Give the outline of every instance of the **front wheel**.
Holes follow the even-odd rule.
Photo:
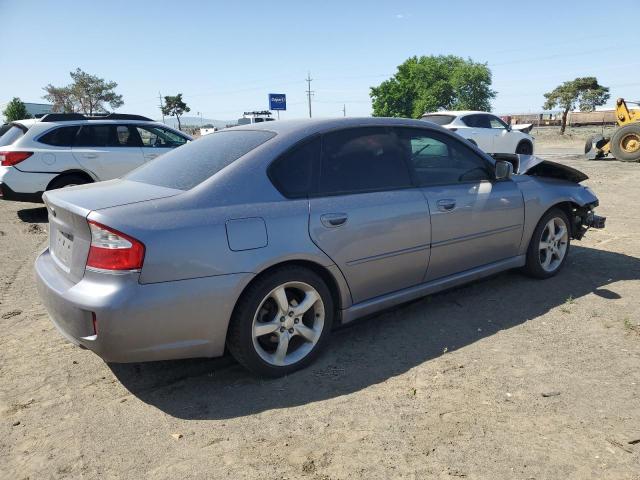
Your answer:
[[[533,153],[533,146],[530,142],[526,141],[521,141],[518,145],[515,152],[516,154],[527,155],[532,155]]]
[[[538,224],[533,234],[528,248],[525,268],[525,272],[531,276],[542,279],[551,277],[557,274],[564,265],[570,246],[570,238],[569,221],[567,216],[561,209],[552,209],[544,215]]]
[[[227,338],[228,348],[237,361],[257,375],[275,377],[288,374],[304,367],[314,360],[326,342],[334,319],[334,304],[328,288],[322,278],[312,271],[297,265],[279,269],[260,278],[247,289],[240,299],[232,317]]]

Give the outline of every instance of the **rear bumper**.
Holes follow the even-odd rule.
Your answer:
[[[43,192],[27,193],[14,192],[9,186],[3,183],[0,183],[0,200],[4,200],[24,202],[41,203],[43,202],[42,198]]]
[[[75,284],[66,279],[55,263],[47,249],[37,258],[35,267],[38,292],[56,328],[71,342],[93,351],[107,362],[135,362],[200,357],[213,357],[223,355],[228,324],[236,299],[253,276],[252,274],[234,274],[178,281],[149,284],[138,284],[139,273],[107,274],[87,271],[81,281]],[[95,314],[97,328],[94,330],[91,314]]]
[[[12,166],[10,167],[0,167],[0,199],[16,201],[35,202],[37,203],[42,202],[42,195],[51,181],[58,175],[54,173],[24,172]]]

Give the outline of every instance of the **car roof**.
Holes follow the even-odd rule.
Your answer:
[[[424,121],[416,119],[381,117],[350,117],[346,118],[329,118],[311,119],[279,120],[271,122],[265,122],[254,124],[250,124],[224,129],[219,132],[242,130],[260,130],[271,131],[281,135],[301,133],[306,136],[331,130],[341,128],[375,126],[398,126],[419,127],[424,128],[426,124]]]

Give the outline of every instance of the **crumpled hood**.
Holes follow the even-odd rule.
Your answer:
[[[590,178],[582,172],[566,165],[554,162],[532,155],[517,155],[518,159],[518,166],[514,165],[514,169],[515,173],[546,177],[563,179],[578,183]]]
[[[586,174],[569,166],[544,159],[534,155],[502,154],[492,154],[491,156],[498,161],[509,161],[513,166],[514,174],[546,177],[567,180],[575,183],[579,183],[589,178]]]

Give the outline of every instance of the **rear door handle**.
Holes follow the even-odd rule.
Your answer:
[[[84,157],[90,159],[97,158],[98,156],[98,154],[92,153],[91,153],[84,154]]]
[[[456,204],[456,203],[455,199],[443,199],[437,201],[437,206],[440,211],[445,211],[443,212],[451,211],[455,208]]]
[[[159,154],[145,154],[145,158],[148,159],[152,159],[156,158]]]
[[[343,225],[347,222],[348,216],[346,213],[330,213],[321,215],[320,219],[323,225],[328,228],[335,228]]]

